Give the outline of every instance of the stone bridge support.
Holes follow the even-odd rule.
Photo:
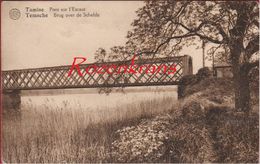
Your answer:
[[[183,76],[190,75],[194,74],[193,73],[193,71],[192,58],[190,56],[186,55],[184,55],[182,59],[183,65]]]
[[[13,111],[18,111],[20,110],[21,102],[21,91],[19,90],[7,90],[2,93],[2,108],[4,112]]]

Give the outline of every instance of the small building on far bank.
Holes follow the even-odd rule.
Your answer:
[[[231,78],[233,77],[232,68],[230,64],[222,62],[223,63],[216,63],[214,66],[214,71],[213,69],[214,75],[215,76],[221,78],[225,77],[226,78]]]

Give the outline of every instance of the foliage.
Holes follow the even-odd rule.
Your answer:
[[[207,67],[206,67],[199,69],[197,74],[196,74],[199,80],[200,81],[206,78],[212,77],[212,71],[209,71],[211,70]]]
[[[241,2],[231,1],[178,1],[166,0],[164,1],[146,1],[144,6],[137,11],[137,17],[132,24],[133,29],[127,33],[127,43],[122,47],[115,47],[111,56],[119,60],[125,59],[127,55],[135,53],[143,58],[148,57],[156,57],[178,55],[184,46],[198,45],[200,49],[201,41],[208,44],[210,48],[207,53],[211,59],[215,54],[217,59],[227,62],[231,64],[234,78],[235,94],[236,99],[235,104],[238,111],[248,112],[250,109],[249,103],[248,80],[248,75],[251,69],[259,66],[259,6],[257,1],[245,1]]]
[[[183,77],[179,80],[180,85],[179,83],[178,88],[178,99],[181,98],[182,98],[186,95],[184,95],[186,86],[195,84],[195,82],[196,84],[198,80],[196,75],[187,75]]]
[[[183,77],[179,80],[178,91],[178,98],[182,98],[186,95],[185,94],[186,87],[195,85],[196,84],[200,82],[201,81],[206,80],[204,79],[212,77],[212,72],[208,67],[204,67],[204,68],[199,69],[197,73],[198,74],[192,75],[187,75]]]
[[[169,124],[168,120],[162,117],[156,117],[155,119],[149,120],[143,120],[140,124],[135,127],[134,126],[130,127],[126,127],[117,131],[118,132],[115,133],[119,135],[119,139],[114,141],[112,144],[112,152],[111,154],[115,162],[120,162],[157,162],[161,161],[163,156],[164,156],[167,149],[167,145],[165,145],[165,142],[168,138],[169,134],[168,128],[170,124]]]
[[[218,154],[218,162],[233,163],[233,162],[238,163],[258,163],[259,159],[259,119],[258,113],[252,113],[248,118],[243,115],[243,113],[238,113],[230,112],[224,113],[215,113],[208,116],[209,121],[212,129],[215,129],[214,136],[213,136],[216,142],[216,151]]]
[[[180,104],[175,106],[171,113],[160,116],[153,119],[143,119],[139,125],[122,128],[116,132],[118,136],[114,140],[111,154],[113,161],[120,162],[164,162],[187,163],[215,162],[220,163],[226,162],[230,163],[237,162],[250,162],[257,163],[259,151],[259,136],[258,111],[250,114],[249,119],[242,113],[237,113],[233,108],[234,98],[232,98],[232,81],[225,79],[221,79],[209,78],[192,87],[199,87],[198,91],[194,89],[181,102]],[[206,85],[210,87],[207,88],[200,88]],[[219,96],[216,100],[215,93]]]
[[[138,18],[132,22],[133,30],[128,32],[128,42],[126,43],[126,47],[131,47],[136,52],[147,54],[147,55],[152,54],[170,55],[179,53],[183,46],[198,45],[198,46],[202,45],[197,41],[202,40],[210,45],[209,56],[216,54],[217,58],[229,60],[230,58],[230,46],[234,40],[233,32],[238,32],[242,25],[242,21],[247,24],[246,28],[243,34],[237,34],[242,36],[245,44],[249,46],[245,48],[247,54],[251,56],[258,51],[257,39],[259,26],[258,25],[258,6],[257,2],[249,1],[251,2],[207,1],[175,1],[168,0],[164,1],[147,1],[145,6],[139,9],[137,13]],[[250,62],[248,57],[247,60],[242,62]],[[243,18],[242,14],[246,14]]]
[[[164,55],[179,54],[183,46],[200,45],[200,40],[210,45],[209,56],[217,55],[218,58],[232,64],[232,69],[234,78],[235,96],[235,105],[237,110],[247,112],[250,110],[249,101],[249,91],[248,74],[252,68],[258,67],[259,63],[259,6],[257,1],[245,1],[241,2],[233,1],[175,1],[167,0],[165,1],[147,1],[144,7],[140,8],[137,12],[138,17],[132,24],[133,30],[128,33],[128,41],[126,44],[127,47],[131,47],[139,54],[150,55],[151,57]]]

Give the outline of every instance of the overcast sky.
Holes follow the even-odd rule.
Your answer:
[[[136,10],[144,5],[144,2],[140,1],[86,1],[70,2],[66,1],[60,2],[34,2],[31,1],[27,2],[6,2],[2,3],[2,68],[4,70],[42,67],[51,66],[67,65],[71,64],[74,56],[82,56],[87,58],[87,63],[93,62],[93,53],[100,47],[108,49],[113,46],[122,45],[126,42],[126,37],[127,31],[131,29],[130,25],[134,18],[136,18]],[[50,7],[55,8],[70,8],[68,7],[85,8],[88,13],[95,12],[99,14],[99,17],[70,18],[53,18],[53,12],[49,11]],[[197,69],[202,67],[202,50],[195,50],[192,46],[183,50],[180,55],[187,54],[193,57],[194,72],[196,73]],[[48,18],[26,18],[26,7],[33,8],[44,8],[44,13],[48,14]],[[10,19],[10,10],[14,8],[20,10],[21,14],[20,18],[16,20]],[[207,62],[207,66],[212,63]],[[36,14],[41,12],[35,12]]]

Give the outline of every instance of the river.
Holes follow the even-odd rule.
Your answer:
[[[126,88],[122,91],[117,91],[113,90],[110,94],[106,95],[107,94],[99,94],[97,89],[76,89],[56,90],[26,91],[22,91],[21,98],[21,110],[30,110],[31,108],[38,109],[43,110],[41,109],[52,108],[71,109],[75,110],[85,108],[83,109],[107,108],[111,108],[130,104],[148,100],[160,99],[166,97],[173,97],[173,99],[177,99],[176,86],[162,86],[160,87],[132,87]]]

